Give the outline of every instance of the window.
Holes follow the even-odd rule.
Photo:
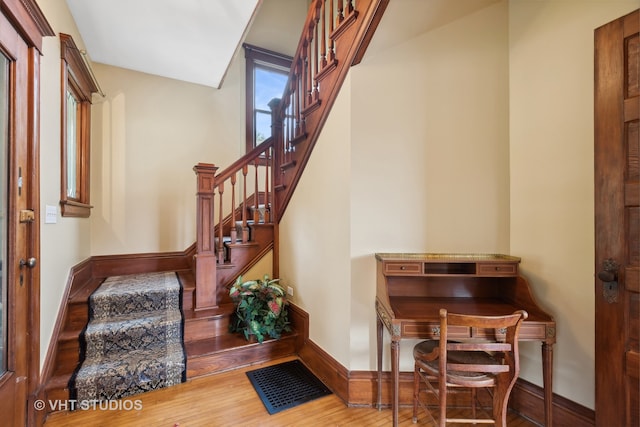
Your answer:
[[[247,152],[271,136],[271,110],[267,104],[274,98],[282,98],[292,61],[291,57],[244,43],[246,63],[246,144]]]
[[[79,50],[70,35],[60,33],[62,67],[61,74],[62,99],[61,118],[61,216],[76,217],[89,217],[91,208],[89,194],[90,130],[91,106],[91,95],[98,90],[92,75]]]

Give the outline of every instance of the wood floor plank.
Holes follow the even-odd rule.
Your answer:
[[[219,374],[194,379],[182,384],[124,399],[116,404],[126,409],[137,406],[141,409],[125,410],[94,409],[55,413],[46,418],[45,427],[83,427],[87,426],[150,427],[250,426],[265,427],[294,426],[299,427],[334,426],[391,426],[391,412],[388,408],[380,411],[374,408],[349,408],[335,395],[329,395],[270,416],[252,386],[245,373],[250,370],[296,359],[296,357],[288,357],[257,365]],[[417,424],[412,424],[412,409],[402,407],[399,412],[399,426],[431,426],[423,413],[420,417]],[[534,427],[537,425],[510,413],[508,421],[509,427]]]

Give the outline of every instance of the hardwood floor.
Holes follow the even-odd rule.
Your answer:
[[[380,411],[374,408],[349,408],[335,395],[327,396],[281,412],[273,415],[269,415],[244,372],[260,367],[295,359],[295,356],[281,359],[228,372],[194,379],[180,385],[135,396],[116,402],[123,410],[94,409],[55,413],[49,416],[44,427],[127,426],[145,427],[244,426],[386,426],[391,425],[391,412],[388,408]],[[536,427],[534,423],[510,413],[508,420],[509,427]],[[406,407],[399,410],[399,426],[413,426],[411,408]],[[416,425],[431,426],[422,413]]]

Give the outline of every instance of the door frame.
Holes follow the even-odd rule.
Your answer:
[[[26,184],[23,188],[25,199],[24,204],[34,211],[34,220],[26,225],[26,253],[37,260],[36,266],[24,273],[24,285],[27,290],[27,303],[26,326],[28,334],[20,345],[26,346],[26,392],[27,396],[26,414],[19,414],[30,425],[36,425],[37,414],[34,409],[33,403],[40,385],[40,227],[40,160],[39,156],[40,112],[40,61],[43,37],[56,35],[35,0],[0,0],[0,13],[10,21],[16,33],[23,39],[27,46],[27,98],[19,103],[27,110],[20,113],[26,132],[26,139],[21,147],[26,153],[26,164],[24,173],[28,173],[24,180]],[[14,178],[17,174],[11,167],[9,172]]]

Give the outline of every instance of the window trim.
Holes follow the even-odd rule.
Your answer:
[[[70,35],[60,33],[61,75],[61,196],[60,203],[62,216],[71,217],[89,217],[91,208],[90,201],[90,134],[91,112],[91,94],[98,92],[97,86],[85,61]],[[78,103],[77,110],[76,184],[77,190],[77,197],[68,197],[67,192],[67,118],[67,94],[70,91]]]
[[[246,43],[242,45],[245,50],[245,63],[246,69],[245,76],[246,100],[245,104],[246,142],[246,152],[250,152],[255,146],[254,136],[255,132],[254,113],[255,109],[254,100],[254,71],[256,67],[282,71],[283,67],[290,71],[292,64],[293,58],[289,56]]]

